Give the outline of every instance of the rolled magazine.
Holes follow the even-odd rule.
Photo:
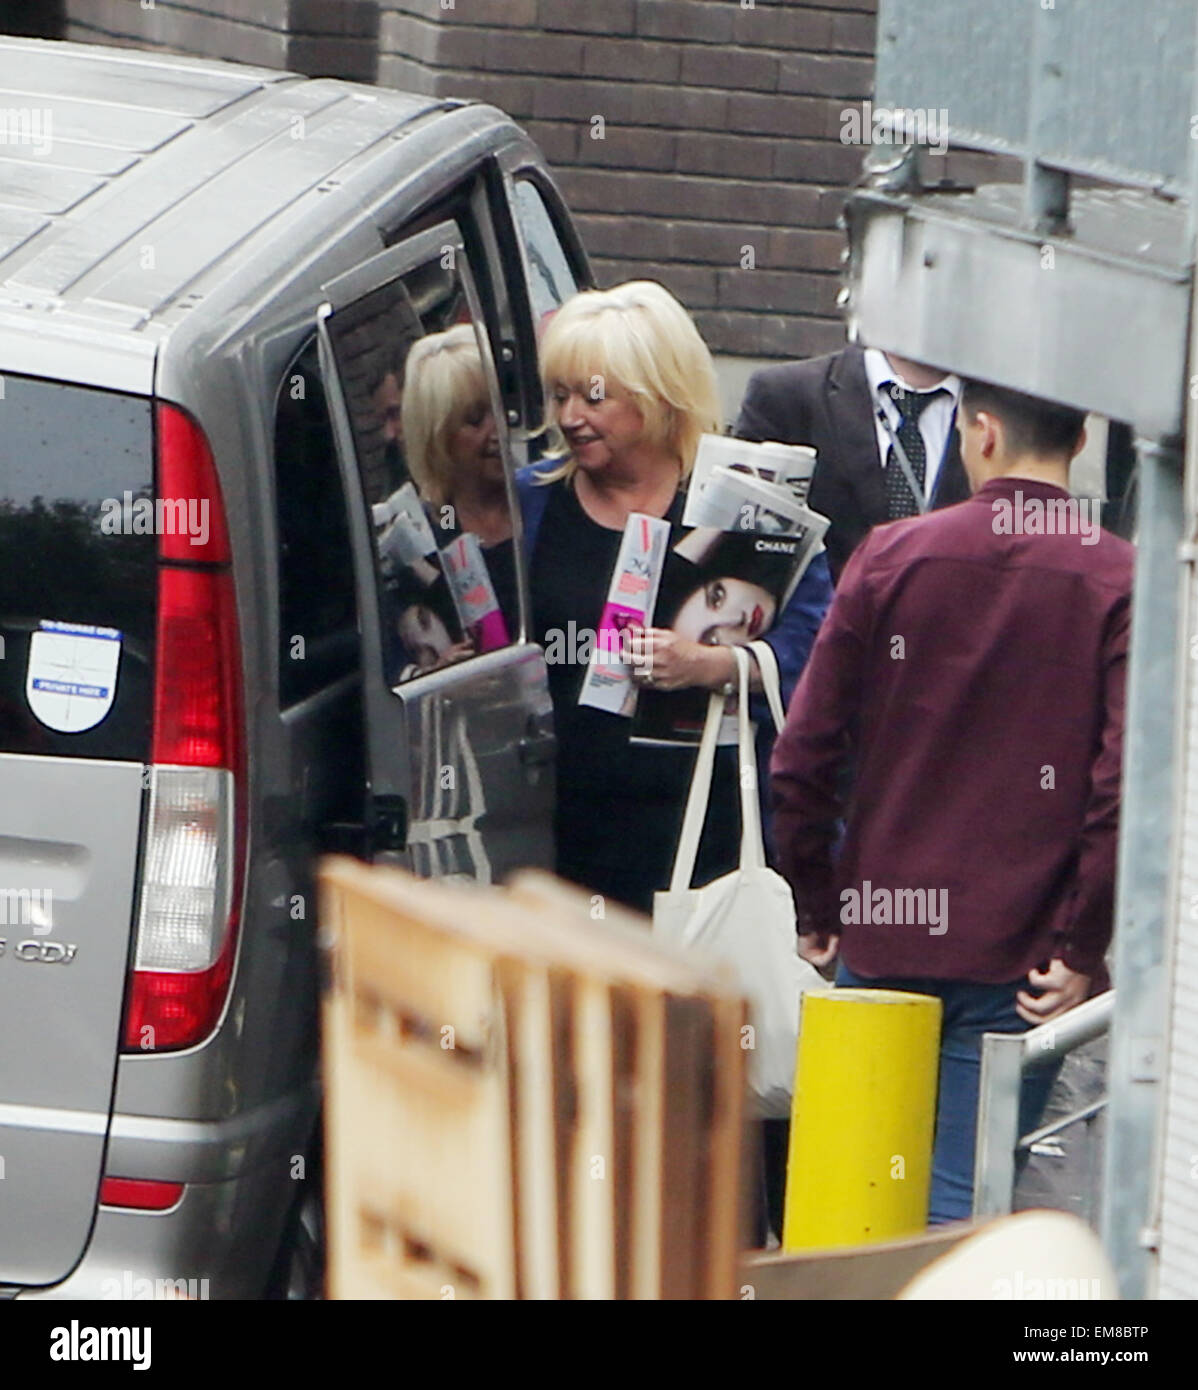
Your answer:
[[[474,638],[476,652],[483,653],[508,646],[509,637],[506,625],[478,536],[468,531],[459,535],[438,553],[454,597],[463,630]]]
[[[632,714],[636,699],[636,688],[631,681],[632,669],[627,659],[627,632],[646,627],[654,609],[670,532],[669,522],[634,512],[628,517],[596,637],[591,650],[578,704],[625,716]]]

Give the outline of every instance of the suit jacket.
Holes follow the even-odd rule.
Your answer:
[[[888,520],[884,465],[878,449],[874,406],[871,400],[862,346],[852,344],[837,353],[800,362],[778,364],[755,372],[750,380],[733,433],[744,439],[809,445],[819,452],[809,499],[813,509],[830,518],[825,542],[833,578],[837,580],[850,555],[872,526]],[[961,459],[956,429],[951,429],[930,505],[937,509],[967,499],[971,492]]]

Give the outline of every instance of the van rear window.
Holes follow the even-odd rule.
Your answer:
[[[150,756],[156,592],[156,537],[136,521],[146,508],[137,501],[154,496],[152,407],[150,400],[36,379],[0,377],[0,689],[0,752],[146,761]]]

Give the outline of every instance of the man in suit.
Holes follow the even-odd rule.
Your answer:
[[[767,367],[751,376],[733,433],[745,439],[809,445],[819,452],[808,502],[831,522],[825,540],[834,582],[855,548],[873,525],[918,513],[925,497],[931,510],[964,500],[970,494],[954,426],[960,379],[879,350],[850,345],[839,352],[819,358]],[[897,438],[923,496],[914,496],[896,451]]]
[[[1098,528],[1096,503],[1070,498],[1068,466],[1085,441],[1083,413],[1000,388],[971,381],[964,386],[959,426],[973,497],[918,521],[876,527],[850,559],[796,691],[773,755],[774,828],[779,868],[795,889],[800,954],[820,967],[839,957],[838,986],[903,989],[937,996],[943,1007],[931,1220],[967,1218],[971,1210],[981,1039],[986,1031],[1014,1033],[1054,1019],[1107,985],[1104,961],[1113,923],[1125,679],[1134,550],[1128,542]],[[1031,1070],[1024,1080],[1021,1134],[1034,1127],[1053,1079],[1056,1064]],[[841,772],[852,762],[852,787],[846,790]]]

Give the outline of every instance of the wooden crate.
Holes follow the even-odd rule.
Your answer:
[[[726,973],[651,942],[642,920],[618,912],[594,923],[587,897],[543,874],[520,875],[509,890],[442,885],[347,860],[329,860],[321,870],[322,933],[331,942],[331,984],[324,1003],[330,1290],[334,1297],[641,1298],[734,1296],[737,1284],[739,1172],[745,1074],[741,1035],[746,1008]]]

